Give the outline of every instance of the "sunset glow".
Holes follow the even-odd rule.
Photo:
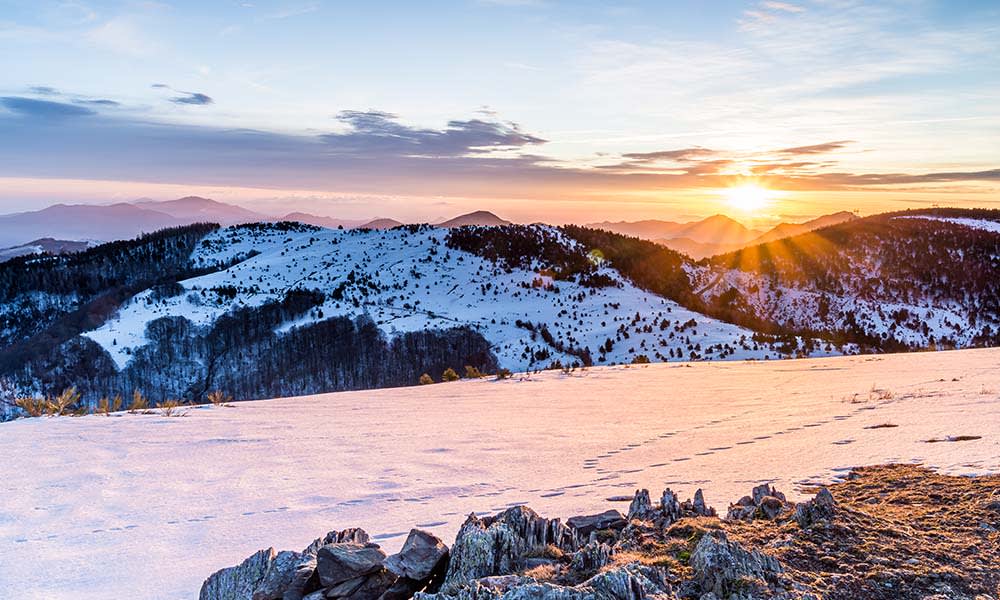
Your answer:
[[[743,213],[752,214],[757,212],[766,207],[773,196],[769,190],[754,184],[745,184],[725,190],[724,194],[727,199],[729,206]]]

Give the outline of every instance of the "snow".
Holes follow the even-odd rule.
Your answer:
[[[894,218],[909,218],[931,220],[956,224],[984,231],[995,233],[1000,233],[1000,222],[984,219],[965,218],[955,217],[941,217],[926,215],[916,215],[914,216],[903,216]]]
[[[709,503],[722,510],[758,482],[769,481],[798,500],[806,486],[844,476],[851,466],[891,462],[920,462],[953,474],[1000,473],[1000,349],[779,361],[673,363],[597,368],[566,374],[555,371],[504,381],[485,380],[241,403],[228,407],[198,407],[179,419],[149,414],[20,420],[0,426],[0,585],[0,598],[93,599],[120,598],[193,599],[203,579],[217,569],[236,564],[259,548],[300,549],[330,529],[363,526],[390,552],[398,548],[411,525],[429,529],[450,543],[469,511],[492,512],[523,502],[545,515],[563,517],[607,509],[608,499],[646,486],[656,495],[667,485],[686,497],[703,487]],[[926,439],[982,435],[973,441],[928,443]],[[886,422],[899,427],[870,429]]]
[[[555,339],[566,348],[588,348],[596,364],[629,364],[636,356],[689,358],[780,358],[778,351],[752,341],[753,332],[691,311],[674,302],[637,288],[608,266],[601,269],[621,285],[594,290],[569,281],[551,281],[559,291],[531,285],[536,279],[545,282],[537,270],[506,270],[481,257],[445,247],[446,231],[436,228],[373,231],[308,228],[300,231],[289,231],[261,224],[254,228],[230,227],[210,235],[193,256],[196,266],[233,265],[228,268],[181,282],[186,292],[170,298],[154,299],[150,291],[139,294],[99,329],[84,334],[107,350],[120,370],[127,365],[135,349],[148,343],[146,327],[151,320],[168,316],[182,316],[201,326],[208,326],[229,310],[282,299],[290,289],[319,289],[328,295],[319,311],[277,327],[276,333],[338,315],[371,317],[387,335],[467,325],[479,331],[488,340],[502,367],[516,371],[547,366],[556,359],[567,365],[579,360],[577,356],[548,347],[539,335],[517,325],[518,321],[547,326]],[[234,299],[223,299],[211,290],[232,286],[239,291]],[[614,349],[604,354],[599,349],[611,338]],[[542,359],[533,357],[537,350],[547,350],[552,356]],[[554,231],[563,244],[575,243]],[[659,326],[663,318],[670,321],[668,328]],[[343,290],[343,299],[335,298],[336,290]],[[815,356],[837,352],[818,350]]]

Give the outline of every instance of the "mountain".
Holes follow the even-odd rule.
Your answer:
[[[1000,267],[1000,211],[940,209],[878,215],[844,222],[800,235],[747,247],[709,260],[689,269],[696,293],[714,315],[760,329],[821,336],[834,341],[849,340],[869,348],[899,350],[1000,345]]]
[[[321,216],[300,212],[295,212],[287,214],[281,220],[286,221],[303,223],[319,227],[332,229],[345,228],[352,228],[362,226],[366,221],[360,220],[338,219],[330,217]]]
[[[470,213],[461,215],[435,225],[439,227],[450,228],[468,226],[499,226],[512,224],[509,222],[488,211],[477,211]]]
[[[760,232],[750,229],[731,218],[721,214],[717,214],[697,222],[688,224],[677,231],[673,238],[687,238],[697,242],[706,243],[724,243],[739,244],[748,242],[759,236]]]
[[[166,213],[125,203],[104,206],[57,204],[38,211],[0,215],[0,247],[10,247],[24,244],[32,240],[43,238],[78,240],[104,240],[129,239],[141,234],[183,224],[183,220]]]
[[[632,222],[606,222],[590,224],[588,227],[610,231],[653,241],[697,259],[709,257],[734,251],[747,246],[797,235],[857,218],[851,213],[845,211],[823,216],[800,224],[783,223],[765,232],[748,228],[736,221],[723,215],[715,215],[699,221],[688,223],[652,220]]]
[[[806,222],[797,224],[789,223],[782,223],[776,226],[764,234],[748,243],[747,245],[752,245],[761,244],[780,239],[790,237],[857,219],[858,217],[852,213],[847,211],[843,211],[819,217]]]
[[[204,222],[218,223],[224,225],[228,225],[268,220],[267,216],[238,206],[196,196],[189,196],[178,199],[163,201],[157,201],[146,199],[141,199],[131,203],[136,206],[168,214],[185,223]]]
[[[527,370],[562,366],[680,360],[765,358],[1000,345],[1000,211],[934,210],[880,215],[854,220],[699,261],[654,242],[581,226],[471,226],[448,228],[414,225],[387,230],[356,229],[334,230],[287,222],[250,224],[219,229],[205,225],[182,227],[61,257],[19,258],[0,264],[0,375],[25,389],[53,393],[75,385],[89,401],[113,389],[127,395],[139,389],[152,398],[200,399],[216,388],[243,399],[414,384],[423,372],[438,377],[444,369]]]
[[[641,220],[643,221],[628,222],[624,221],[612,222],[607,221],[585,225],[590,228],[600,229],[638,238],[651,240],[664,239],[671,239],[677,237],[677,232],[689,224],[668,221],[656,220]]]
[[[50,254],[54,255],[79,252],[92,247],[96,243],[87,241],[58,240],[50,238],[40,238],[22,245],[0,249],[0,263],[15,258],[40,254]]]
[[[394,219],[388,218],[378,218],[361,225],[360,228],[365,229],[374,229],[378,230],[385,229],[391,229],[403,225],[403,223]]]
[[[0,377],[9,376],[25,388],[52,391],[75,385],[89,401],[113,389],[127,395],[138,389],[156,401],[166,398],[200,399],[217,388],[242,399],[414,384],[424,372],[439,377],[444,369],[471,366],[484,372],[581,365],[710,358],[778,358],[783,351],[746,329],[703,316],[667,298],[640,289],[613,268],[594,263],[586,247],[548,226],[461,227],[410,226],[389,230],[334,230],[287,222],[237,226],[216,230],[183,228],[110,248],[98,247],[67,262],[0,264],[0,323],[6,323],[0,356]],[[173,250],[167,257],[158,249],[165,245]]]

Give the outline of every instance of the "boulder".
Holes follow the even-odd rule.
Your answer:
[[[441,540],[432,534],[418,529],[412,529],[402,547],[401,551],[387,558],[384,564],[387,569],[399,577],[420,581],[427,580],[438,569],[442,562],[446,561],[449,553],[448,548]]]
[[[813,500],[798,504],[795,509],[795,521],[803,528],[807,528],[818,522],[824,521],[828,521],[833,518],[836,508],[836,503],[832,495],[827,488],[822,487]]]
[[[240,565],[223,569],[208,577],[200,589],[199,600],[251,600],[254,592],[263,580],[276,556],[274,547],[259,551],[243,561]]]
[[[571,517],[566,521],[567,526],[574,530],[578,540],[583,541],[589,539],[591,533],[595,531],[608,529],[621,530],[627,525],[627,521],[623,515],[617,510],[612,509],[599,514]]]
[[[713,593],[721,598],[727,598],[732,594],[741,590],[753,582],[773,583],[783,571],[781,564],[774,557],[755,551],[748,551],[736,542],[730,541],[723,531],[713,531],[705,534],[699,541],[691,555],[690,563],[694,573],[694,578],[703,593]]]
[[[317,551],[317,565],[316,570],[323,587],[330,588],[347,581],[365,576],[381,570],[386,557],[378,545],[370,543],[362,544],[351,542],[326,544]]]
[[[308,590],[309,583],[315,573],[315,556],[289,551],[283,551],[276,554],[270,563],[264,576],[253,592],[251,600],[299,600],[307,593],[312,591],[319,586],[314,585]]]
[[[567,552],[575,551],[577,545],[576,538],[572,531],[557,519],[544,519],[527,507],[517,506],[492,517],[479,518],[472,513],[462,526],[452,547],[444,587],[454,589],[475,580],[487,577],[515,573],[523,568],[526,554],[553,545]]]

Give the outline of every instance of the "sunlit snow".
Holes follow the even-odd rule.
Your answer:
[[[798,499],[809,486],[845,475],[850,466],[890,462],[921,462],[954,474],[1000,472],[1000,349],[761,362],[672,363],[543,373],[526,380],[485,380],[200,407],[177,419],[153,414],[24,419],[0,427],[0,598],[134,598],[193,599],[203,579],[217,569],[237,563],[259,548],[299,549],[328,530],[360,525],[392,552],[412,525],[429,529],[450,542],[470,511],[492,512],[523,502],[545,515],[564,517],[608,508],[608,499],[648,486],[656,496],[667,485],[686,497],[703,487],[709,502],[722,510],[760,481],[768,481]],[[926,443],[951,436],[983,436],[971,441]]]

